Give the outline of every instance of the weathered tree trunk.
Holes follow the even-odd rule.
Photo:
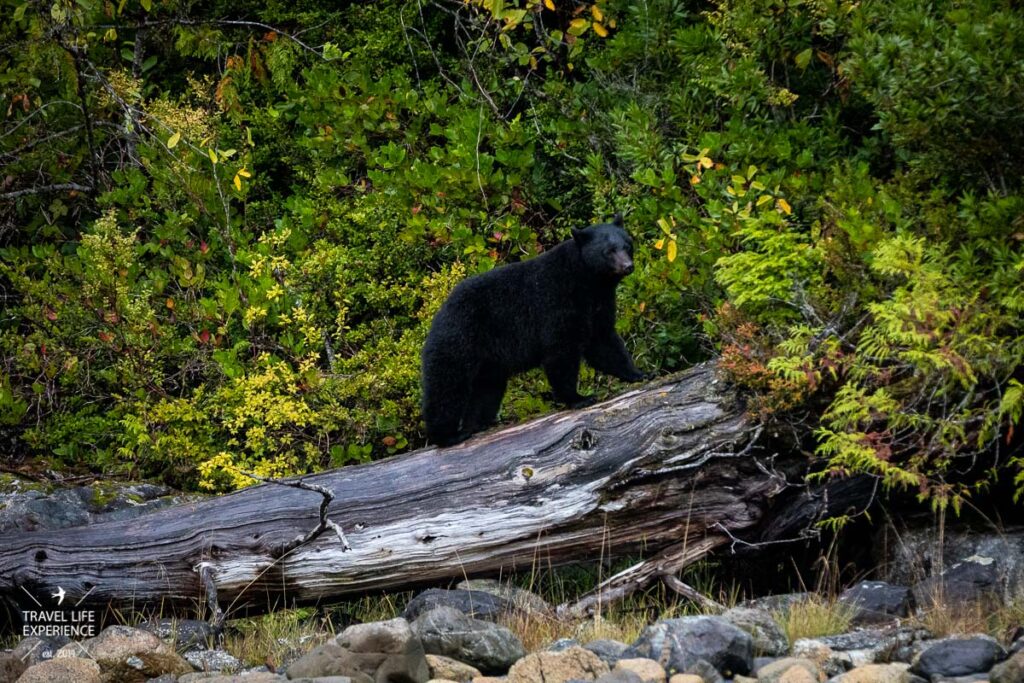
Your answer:
[[[729,392],[722,391],[711,366],[701,366],[670,380],[640,388],[584,410],[559,413],[483,435],[450,449],[425,449],[391,459],[302,478],[299,485],[264,484],[222,497],[143,515],[131,521],[10,535],[0,543],[0,596],[25,605],[27,593],[46,596],[61,587],[81,605],[138,609],[196,606],[214,591],[220,608],[230,613],[349,596],[371,591],[413,587],[465,576],[643,552],[657,559],[619,577],[619,586],[668,574],[760,523],[769,504],[786,486],[784,478],[758,460],[754,442],[760,431]]]

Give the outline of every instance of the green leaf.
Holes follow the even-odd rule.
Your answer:
[[[28,4],[27,3],[18,6],[14,11],[13,16],[14,21],[19,21],[23,18],[27,8]]]
[[[173,149],[177,145],[180,140],[181,136],[180,132],[176,132],[168,139],[167,144],[168,149]]]
[[[150,12],[152,8],[152,0],[140,0],[141,5],[146,12]]]
[[[808,48],[795,56],[794,60],[798,68],[802,69],[806,69],[810,62],[812,55],[812,48]]]

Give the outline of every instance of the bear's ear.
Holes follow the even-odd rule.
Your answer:
[[[614,216],[612,220],[612,224],[620,227],[624,227],[624,222],[622,213],[618,211]]]
[[[572,235],[574,240],[577,244],[582,246],[588,240],[589,236],[589,232],[587,232],[585,228],[583,229],[571,228]]]

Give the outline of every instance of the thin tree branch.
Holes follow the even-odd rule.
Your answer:
[[[6,200],[28,195],[41,194],[50,192],[71,191],[77,191],[85,193],[92,193],[96,188],[75,183],[60,183],[43,186],[39,186],[0,194],[0,200]]]

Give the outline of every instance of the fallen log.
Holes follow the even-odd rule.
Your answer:
[[[235,493],[139,516],[131,520],[75,528],[8,535],[0,546],[0,596],[15,604],[62,589],[82,605],[137,610],[192,608],[209,603],[228,614],[322,601],[390,589],[407,589],[457,578],[639,553],[654,557],[608,582],[608,595],[670,574],[761,523],[770,504],[787,486],[784,478],[762,463],[755,446],[761,429],[744,413],[737,399],[716,380],[712,366],[700,366],[676,377],[640,388],[583,410],[562,412],[489,433],[448,449],[428,448],[383,461],[253,487]],[[596,601],[590,596],[575,606],[576,611],[592,610]]]

